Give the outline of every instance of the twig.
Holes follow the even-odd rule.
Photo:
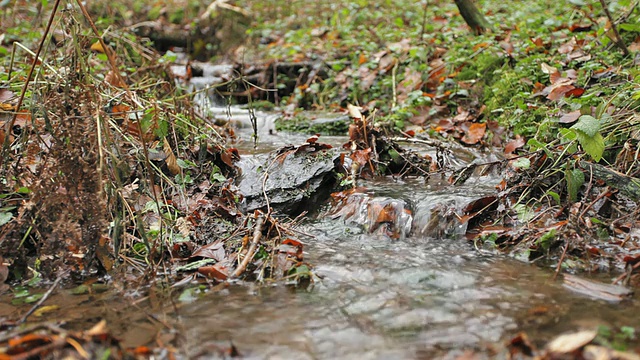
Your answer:
[[[58,286],[66,272],[63,272],[65,273],[59,275],[56,279],[52,285],[37,303],[18,321],[18,324],[21,324],[25,322],[29,316],[39,308],[47,299],[51,294],[56,287]]]
[[[626,267],[630,270],[626,271],[613,281],[613,285],[618,283],[624,279],[623,285],[627,285],[630,278],[634,270],[637,270],[640,266],[640,261],[632,266],[628,266]]]
[[[397,96],[396,75],[398,67],[399,62],[397,58],[396,58],[394,62],[394,65],[392,69],[392,95],[393,93],[392,102],[392,109],[396,107],[397,103]]]
[[[607,17],[611,26],[611,30],[613,30],[616,40],[614,41],[618,47],[622,50],[625,56],[629,56],[631,54],[630,53],[626,45],[620,36],[619,31],[618,33],[617,27],[605,1],[606,0],[599,0]]]
[[[440,148],[446,149],[450,149],[453,147],[449,144],[437,141],[424,139],[404,137],[394,137],[389,139],[389,140],[397,142],[405,142],[417,144],[421,144]]]
[[[265,219],[265,214],[260,212],[257,218],[254,226],[254,230],[252,242],[242,262],[237,269],[233,273],[232,277],[237,277],[243,273],[253,257],[261,237]]]
[[[11,118],[8,124],[5,128],[12,129],[17,118],[19,110],[22,105],[28,86],[31,80],[41,52],[43,48],[45,40],[47,39],[49,33],[60,3],[60,0],[56,0],[48,22],[35,55],[26,80],[21,92],[17,103],[15,107],[16,111]],[[4,140],[0,154],[0,167],[4,166],[4,160],[8,158],[6,154],[9,148],[10,140],[10,136],[7,135]]]
[[[567,241],[563,250],[563,252],[560,259],[559,260],[555,273],[553,277],[553,280],[557,280],[556,279],[561,269],[561,266],[564,260],[569,244],[570,239],[567,239]]]
[[[422,42],[424,37],[427,15],[428,1],[426,0],[424,1],[424,5],[423,17],[422,21],[421,32],[419,41]]]
[[[38,347],[33,348],[23,353],[18,354],[11,356],[11,359],[16,360],[23,360],[34,358],[39,358],[44,354],[50,353],[55,349],[64,347],[67,343],[67,336],[60,336],[62,337],[54,336],[52,342],[43,345]]]

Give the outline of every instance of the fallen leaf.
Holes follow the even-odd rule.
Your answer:
[[[582,96],[585,91],[585,89],[583,88],[575,88],[571,90],[570,90],[565,93],[565,97],[578,97]]]
[[[181,169],[177,162],[177,159],[167,139],[168,138],[164,138],[163,150],[167,156],[165,160],[167,167],[171,173],[172,175],[176,175],[180,173]]]
[[[512,356],[516,354],[521,353],[527,356],[533,356],[535,352],[535,348],[531,342],[526,334],[520,331],[515,337],[510,340],[508,345],[509,351]]]
[[[198,273],[199,273],[213,279],[220,281],[224,281],[228,278],[229,272],[227,267],[222,265],[220,262],[216,264],[211,266],[205,266],[198,268]]]
[[[566,93],[576,88],[572,85],[568,83],[559,83],[554,85],[553,85],[546,88],[545,91],[548,91],[547,99],[554,101],[560,100],[560,99],[564,98]]]
[[[560,123],[567,124],[571,124],[577,121],[580,116],[582,115],[580,110],[576,110],[565,114],[560,117],[559,122]]]
[[[475,144],[479,142],[484,136],[486,131],[486,123],[472,123],[469,127],[467,131],[461,140],[465,143],[470,144]]]
[[[549,65],[545,63],[542,63],[541,66],[542,71],[546,74],[550,74],[559,73],[558,69]]]
[[[592,24],[574,24],[570,26],[569,29],[572,32],[586,32],[591,30],[592,28]]]
[[[219,262],[225,259],[225,252],[224,245],[221,241],[217,241],[204,246],[194,251],[190,258],[202,257],[203,258],[210,258],[215,260]]]
[[[584,346],[588,344],[596,337],[597,333],[596,331],[588,330],[587,330],[574,333],[561,335],[557,337],[549,343],[548,343],[546,348],[549,353],[556,354],[568,354],[580,349]]]
[[[347,109],[351,118],[356,119],[362,119],[363,117],[361,113],[362,107],[356,106],[349,104],[347,104]]]
[[[93,51],[104,54],[105,52],[105,51],[100,41],[96,41],[91,45],[90,49]]]
[[[525,138],[519,135],[516,135],[516,138],[508,143],[507,144],[504,149],[504,154],[507,155],[513,154],[514,151],[522,147],[526,144],[526,142]]]
[[[15,97],[16,94],[13,92],[7,89],[2,88],[1,90],[0,88],[0,103],[5,103]]]

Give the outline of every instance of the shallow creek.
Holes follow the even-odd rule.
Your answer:
[[[481,358],[505,358],[504,343],[522,330],[539,346],[562,332],[594,328],[602,324],[612,326],[637,326],[640,322],[640,307],[635,299],[615,303],[593,300],[565,289],[560,280],[553,280],[554,270],[479,249],[459,235],[465,231],[454,221],[443,224],[451,213],[459,210],[471,200],[492,192],[498,177],[473,178],[463,186],[453,187],[437,177],[428,181],[385,179],[361,183],[369,190],[365,195],[377,201],[402,201],[412,212],[406,236],[397,241],[366,232],[361,224],[323,216],[302,223],[300,229],[314,237],[302,238],[305,244],[305,260],[314,265],[315,282],[306,289],[293,289],[282,285],[263,287],[233,284],[219,289],[205,289],[203,295],[188,299],[181,296],[183,288],[172,290],[171,299],[152,291],[143,301],[121,295],[131,290],[112,290],[92,295],[71,295],[65,291],[56,292],[44,305],[58,304],[61,309],[41,318],[32,316],[28,323],[65,320],[79,329],[85,329],[106,317],[110,330],[129,347],[153,341],[159,333],[168,342],[174,339],[183,358],[216,358],[219,351],[233,343],[244,357],[250,359],[416,359],[455,358],[467,350],[477,351]],[[260,145],[254,149],[246,110],[233,108],[230,116],[243,140],[235,145],[246,159],[287,144],[302,144],[306,136],[278,135],[272,128],[273,115],[257,112]],[[17,308],[0,302],[0,317],[12,317],[25,312],[28,306]],[[482,155],[461,151],[453,159],[463,165]],[[320,137],[321,141],[337,146],[345,142],[345,137]],[[226,110],[213,108],[211,116],[229,117]],[[598,279],[608,282],[615,275],[600,275]],[[439,213],[443,219],[432,221]]]
[[[367,233],[361,225],[324,216],[303,223],[301,230],[314,236],[305,240],[305,259],[315,266],[314,272],[318,277],[310,288],[294,290],[283,287],[254,288],[230,287],[181,307],[179,318],[185,329],[186,347],[195,354],[232,342],[249,358],[346,359],[454,358],[468,348],[476,350],[488,358],[504,358],[504,342],[523,330],[540,345],[563,332],[606,325],[615,326],[634,326],[640,323],[640,314],[636,300],[616,304],[593,300],[573,293],[563,287],[560,279],[554,280],[554,269],[541,267],[479,249],[459,235],[465,231],[455,220],[445,224],[448,212],[458,211],[470,201],[492,192],[499,177],[483,177],[469,180],[464,186],[452,187],[442,179],[420,180],[385,179],[362,183],[369,191],[364,195],[378,201],[401,201],[411,210],[410,231],[405,239],[395,240]],[[272,149],[285,144],[303,144],[306,136],[281,135],[272,130],[269,115],[258,113],[259,143],[258,152],[263,148]],[[460,152],[455,161],[465,163],[480,155]],[[345,138],[319,137],[323,141],[337,146],[345,142]],[[252,142],[239,145],[246,158],[254,152]],[[242,110],[236,110],[235,120],[246,124]],[[599,276],[600,281],[609,281],[612,276]],[[247,139],[248,129],[238,131]],[[441,215],[435,226],[431,217]]]

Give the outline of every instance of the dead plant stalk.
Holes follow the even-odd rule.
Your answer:
[[[254,255],[262,234],[262,230],[264,225],[265,217],[264,213],[259,213],[255,223],[254,228],[253,236],[251,244],[243,260],[239,266],[233,274],[233,277],[237,277],[243,273]]]

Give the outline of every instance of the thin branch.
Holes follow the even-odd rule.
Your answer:
[[[56,287],[58,286],[66,272],[63,272],[65,273],[59,275],[51,286],[38,302],[18,321],[18,324],[21,324],[25,322],[29,316],[33,314],[48,298]]]
[[[263,213],[259,213],[254,226],[254,230],[252,242],[242,262],[232,275],[232,277],[237,277],[243,273],[254,255],[258,244],[260,240],[265,220],[265,216]]]
[[[10,131],[13,127],[22,104],[29,84],[32,78],[36,66],[46,39],[49,33],[60,3],[60,0],[56,0],[48,22],[33,60],[26,80],[21,92],[17,103],[15,107],[16,110],[10,120],[6,128]],[[4,160],[8,158],[6,155],[9,149],[10,139],[9,133],[7,134],[2,145],[2,149],[0,153],[0,168],[4,164]]]
[[[615,42],[618,47],[622,50],[625,56],[629,56],[630,53],[626,45],[622,39],[617,29],[617,27],[605,1],[606,0],[600,0],[600,2],[606,15],[608,19],[615,36]]]

